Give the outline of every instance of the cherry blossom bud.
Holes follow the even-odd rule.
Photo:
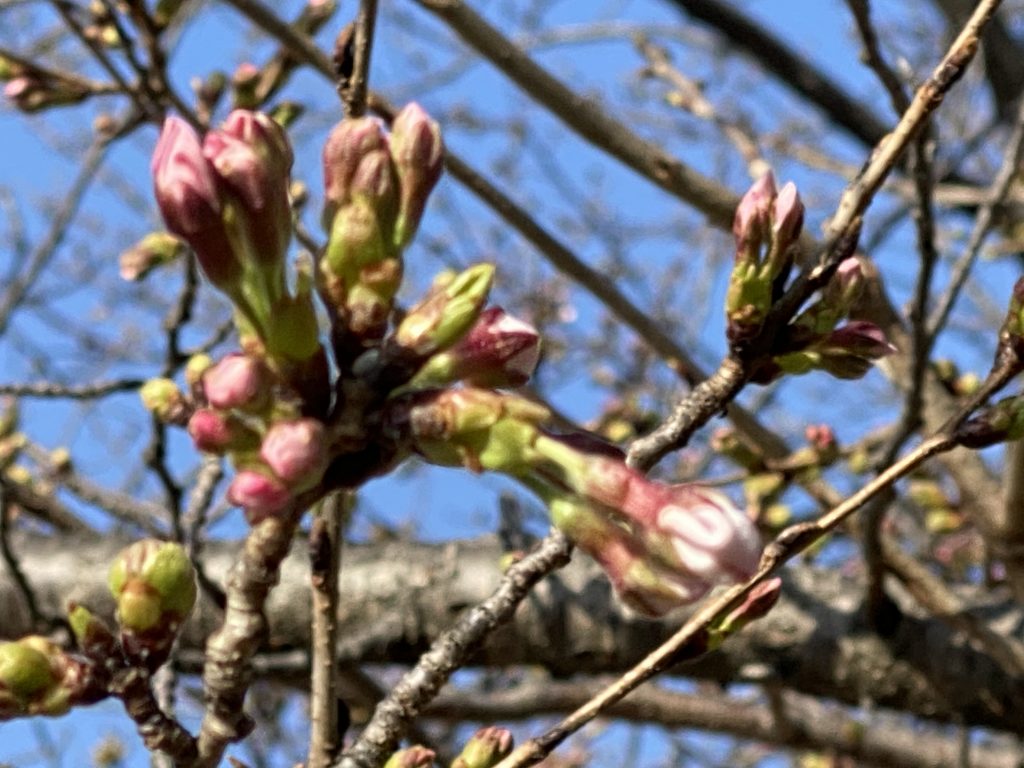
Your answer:
[[[375,118],[362,117],[342,121],[335,126],[324,145],[323,154],[323,169],[326,204],[324,215],[324,227],[330,230],[336,211],[352,199],[351,183],[364,157],[377,150],[387,150],[388,144],[381,122]]]
[[[575,499],[541,487],[533,486],[548,503],[552,523],[601,566],[607,575],[618,598],[629,608],[644,616],[656,618],[700,598],[709,589],[709,585],[684,573],[677,573],[658,558],[652,557],[639,537],[601,511]]]
[[[201,388],[202,378],[206,371],[213,367],[213,362],[209,355],[203,353],[199,353],[191,356],[186,363],[184,370],[184,375],[186,382],[191,390],[195,391]]]
[[[960,444],[968,448],[977,449],[1003,442],[1017,440],[1024,436],[1024,397],[1017,395],[999,401],[978,411],[957,429],[957,437]]]
[[[232,112],[220,129],[208,133],[203,143],[203,154],[215,174],[240,205],[237,237],[245,237],[246,259],[262,267],[270,300],[275,301],[284,291],[284,259],[291,236],[291,211],[288,199],[289,175],[293,160],[291,147],[282,128],[265,114],[239,109]]]
[[[137,633],[160,629],[172,634],[191,611],[196,599],[194,570],[184,549],[178,543],[147,539],[133,544],[122,550],[115,559],[108,576],[108,585],[118,607],[118,620],[122,628]]]
[[[461,753],[452,763],[452,768],[492,768],[511,753],[513,746],[513,736],[508,729],[492,726],[481,729],[468,740]]]
[[[431,357],[410,384],[417,387],[438,385],[463,380],[470,384],[487,387],[517,387],[526,383],[536,368],[540,354],[540,336],[534,327],[508,314],[499,307],[491,307],[483,312],[468,333],[450,349]]]
[[[464,336],[479,318],[492,284],[495,270],[493,265],[484,263],[472,266],[450,280],[436,284],[422,301],[411,309],[396,330],[393,339],[395,346],[407,353],[424,358],[450,347]]]
[[[384,765],[384,768],[433,768],[436,755],[432,750],[417,745],[406,749],[394,752]]]
[[[680,573],[687,573],[711,585],[723,580],[741,581],[753,575],[759,563],[761,548],[758,535],[750,520],[724,495],[706,487],[694,485],[670,486],[670,500],[656,512],[654,525],[645,531],[648,542],[669,543],[677,559],[674,564]]]
[[[214,173],[204,156],[198,136],[189,124],[177,117],[171,116],[166,119],[152,159],[151,167],[157,202],[170,231],[186,240],[196,253],[200,264],[207,277],[215,286],[231,295],[242,276],[241,263],[232,246],[222,216],[222,205]]]
[[[124,280],[133,281],[143,280],[152,270],[170,263],[187,254],[187,246],[181,239],[167,232],[153,232],[148,234],[137,243],[120,255],[120,275]]]
[[[57,716],[66,713],[72,705],[81,701],[89,682],[88,668],[85,664],[63,652],[60,648],[42,636],[28,636],[17,641],[0,643],[0,721],[23,715]]]
[[[304,490],[319,481],[327,465],[326,433],[323,424],[314,419],[305,418],[293,421],[275,423],[269,430],[263,440],[260,450],[260,456],[267,465],[284,484],[294,490]]]
[[[896,352],[897,348],[889,342],[879,327],[867,321],[855,320],[848,323],[832,332],[823,341],[813,345],[812,350],[821,357],[818,366],[840,379],[859,379],[866,374],[875,361]]]
[[[237,473],[228,489],[227,498],[231,504],[242,507],[250,524],[254,525],[284,510],[291,502],[293,497],[290,491],[278,480],[262,472],[251,470],[243,470]]]
[[[781,251],[787,249],[798,239],[802,229],[804,214],[804,207],[794,182],[790,181],[783,186],[774,201],[772,212],[772,248]]]
[[[755,260],[762,242],[768,237],[771,229],[773,205],[777,195],[774,175],[769,171],[759,178],[748,190],[741,199],[734,216],[733,232],[737,250],[737,262]]]
[[[417,103],[409,103],[398,113],[392,125],[391,149],[401,186],[399,214],[394,236],[396,245],[403,247],[411,241],[418,227],[428,196],[439,179],[443,169],[444,148],[439,127]]]
[[[236,408],[254,414],[265,409],[269,403],[273,378],[271,373],[262,361],[252,356],[234,353],[227,356],[207,370],[202,377],[203,388],[208,401],[214,408],[223,409]]]
[[[823,301],[832,308],[837,319],[848,315],[863,293],[866,282],[863,265],[859,257],[849,257],[840,263],[835,273],[823,292]]]
[[[186,399],[172,379],[164,378],[154,378],[145,382],[139,391],[144,407],[165,423],[184,423],[189,407]]]
[[[733,610],[712,628],[712,636],[709,646],[709,651],[718,648],[725,639],[739,631],[754,621],[767,615],[776,604],[781,596],[782,581],[777,576],[759,584],[751,590],[741,605]]]
[[[203,408],[195,411],[189,420],[187,430],[198,450],[215,454],[222,454],[228,451],[251,450],[259,445],[258,435],[250,429],[239,419],[233,415],[209,408]]]

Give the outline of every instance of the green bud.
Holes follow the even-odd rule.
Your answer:
[[[491,726],[480,730],[468,741],[460,754],[452,764],[452,768],[492,768],[512,752],[513,744],[513,738],[511,732],[507,729]]]
[[[447,284],[434,287],[420,303],[411,309],[395,332],[394,341],[397,346],[421,357],[426,357],[450,347],[462,338],[476,322],[486,302],[494,277],[494,266],[485,263],[475,265],[462,272]]]
[[[193,568],[183,548],[175,543],[148,539],[133,544],[121,551],[112,565],[108,578],[109,588],[118,604],[118,618],[123,628],[136,632],[144,632],[166,625],[177,625],[187,617],[197,599]]]
[[[176,423],[185,417],[187,411],[185,398],[173,381],[167,378],[154,378],[145,382],[139,391],[144,407],[151,412],[159,419],[167,423]]]
[[[431,768],[434,764],[435,752],[419,745],[395,752],[391,756],[384,765],[384,768]]]
[[[197,388],[200,384],[204,373],[213,366],[213,361],[211,357],[204,353],[191,356],[187,362],[184,371],[185,379],[191,389]]]
[[[136,281],[144,279],[156,268],[173,262],[188,253],[188,247],[184,241],[169,232],[151,232],[130,248],[123,252],[120,257],[120,274],[123,280]]]

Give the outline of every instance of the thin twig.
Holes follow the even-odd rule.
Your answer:
[[[413,720],[432,699],[446,682],[452,673],[464,664],[496,628],[511,619],[518,605],[544,576],[570,562],[571,544],[558,530],[553,530],[534,551],[508,568],[499,586],[491,596],[467,612],[457,623],[434,642],[431,647],[376,708],[373,716],[356,741],[335,764],[336,768],[376,768],[393,751]]]
[[[356,18],[353,45],[353,70],[342,90],[342,96],[345,106],[345,112],[348,117],[360,117],[366,112],[369,72],[377,13],[377,0],[360,0],[359,11]]]
[[[321,502],[314,518],[309,538],[312,596],[310,707],[310,743],[308,761],[309,768],[328,768],[342,745],[338,727],[338,708],[336,655],[338,608],[338,578],[341,561],[343,519],[351,505],[351,495],[337,491]]]

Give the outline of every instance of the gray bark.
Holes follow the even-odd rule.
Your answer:
[[[858,705],[869,702],[924,717],[1024,734],[1024,686],[942,621],[920,614],[894,583],[889,585],[901,610],[889,621],[884,637],[874,633],[861,615],[862,582],[833,571],[796,563],[784,573],[784,597],[769,615],[729,640],[720,650],[675,670],[683,676],[719,681],[777,679],[796,691]],[[340,586],[338,661],[342,663],[412,663],[461,611],[485,598],[498,584],[500,550],[495,540],[481,539],[441,545],[390,543],[351,547],[346,551]],[[637,662],[681,624],[682,612],[657,623],[632,617],[613,601],[607,581],[591,562],[578,554],[569,567],[544,580],[519,610],[512,625],[496,633],[474,661],[477,665],[503,667],[526,664],[545,667],[555,677],[620,671]],[[71,598],[109,615],[113,604],[104,587],[107,565],[124,540],[20,537],[14,543],[43,613],[54,614]],[[308,565],[301,540],[284,563],[281,583],[268,600],[269,635],[264,646],[269,653],[308,648],[310,621]],[[0,637],[11,638],[31,632],[30,616],[16,585],[7,572],[0,572]],[[978,593],[967,596],[997,631],[1020,634],[1024,612],[1007,600]],[[183,649],[192,659],[220,620],[215,606],[204,600],[183,633]],[[234,545],[212,541],[206,548],[206,566],[211,578],[220,582],[234,554]]]

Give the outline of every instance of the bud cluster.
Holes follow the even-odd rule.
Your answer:
[[[87,98],[91,92],[86,82],[52,71],[46,70],[26,61],[13,59],[0,54],[0,82],[4,83],[3,94],[18,109],[27,113],[37,112],[49,108],[77,104]]]
[[[166,120],[151,163],[157,201],[169,230],[190,245],[209,281],[230,298],[235,308],[240,332],[254,346],[260,346],[278,367],[296,366],[323,355],[312,299],[311,276],[296,281],[295,296],[288,289],[286,278],[286,257],[291,237],[291,210],[288,197],[289,175],[294,157],[284,130],[268,116],[245,110],[234,110],[220,128],[209,132],[202,141],[190,125],[176,116]]]
[[[386,428],[409,439],[417,452],[435,464],[502,472],[527,485],[548,503],[554,524],[603,566],[623,602],[646,615],[655,616],[699,598],[716,582],[742,580],[755,572],[760,552],[759,538],[750,520],[719,492],[697,485],[668,485],[651,480],[626,465],[618,451],[588,435],[556,435],[546,428],[552,417],[546,408],[517,395],[467,387],[457,390],[424,391],[393,399],[386,415]]]
[[[742,348],[760,334],[774,302],[782,295],[792,266],[803,224],[804,207],[794,183],[789,182],[778,192],[770,172],[752,185],[741,201],[734,218],[733,231],[736,244],[736,256],[726,299],[727,335],[733,348]],[[862,262],[852,256],[842,262],[819,298],[776,334],[768,354],[754,363],[754,383],[769,383],[784,374],[800,374],[819,369],[841,379],[862,378],[875,361],[895,351],[879,327],[867,321],[853,319],[839,325],[855,308],[865,283]]]
[[[323,151],[325,203],[323,222],[330,236],[321,267],[330,304],[353,337],[370,342],[383,337],[403,272],[402,252],[415,235],[428,197],[442,172],[444,151],[439,128],[417,104],[410,104],[397,114],[389,136],[378,120],[365,116],[340,122],[330,134]]]

